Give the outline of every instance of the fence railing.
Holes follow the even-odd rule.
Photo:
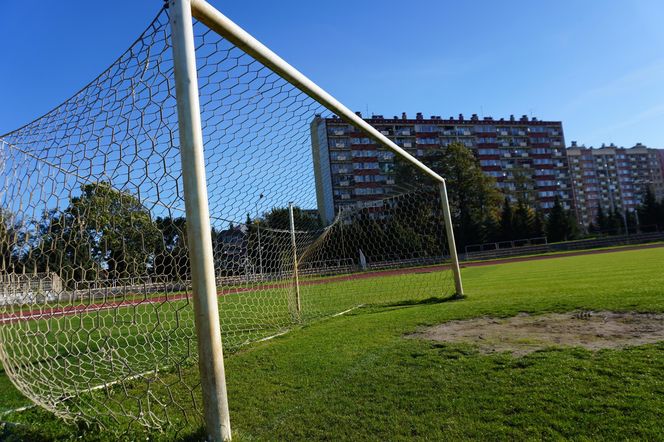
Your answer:
[[[652,242],[664,241],[664,232],[654,232],[652,233],[646,233],[599,238],[528,246],[505,249],[464,253],[464,260],[483,260],[500,258],[518,256],[532,255],[555,252],[580,250],[616,246],[636,244],[642,244]]]
[[[503,241],[469,245],[465,246],[465,253],[481,252],[514,248],[535,245],[548,244],[547,237],[538,237],[534,238],[530,238],[507,241]]]

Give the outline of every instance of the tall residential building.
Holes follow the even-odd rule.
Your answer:
[[[566,208],[571,208],[573,199],[567,168],[567,162],[562,123],[555,121],[543,121],[525,116],[498,120],[488,117],[480,119],[476,114],[468,120],[461,115],[444,119],[439,116],[424,117],[420,112],[413,120],[404,113],[401,117],[385,118],[381,115],[375,115],[365,120],[415,157],[426,161],[427,154],[444,148],[453,142],[459,142],[472,149],[484,173],[495,178],[500,189],[513,200],[524,198],[534,206],[546,212],[553,206],[555,196],[559,196]],[[311,126],[313,155],[319,212],[323,221],[329,224],[341,206],[360,203],[370,206],[400,188],[394,175],[394,154],[380,147],[371,139],[340,119],[316,117]]]
[[[579,146],[574,141],[567,151],[574,193],[575,204],[579,221],[586,226],[595,221],[599,206],[605,211],[614,210],[633,212],[638,206],[648,185],[659,199],[664,198],[664,173],[662,169],[660,151],[648,148],[640,143],[630,148],[617,147],[613,145],[591,148]]]

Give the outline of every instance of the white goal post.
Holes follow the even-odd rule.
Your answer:
[[[231,431],[225,380],[213,257],[210,233],[210,219],[205,172],[203,139],[201,125],[192,16],[275,72],[306,94],[386,148],[400,156],[438,183],[457,296],[464,296],[444,178],[426,166],[358,116],[209,4],[203,0],[169,0],[172,32],[177,104],[186,211],[190,235],[188,239],[192,266],[192,282],[199,353],[199,365],[203,394],[205,423],[208,437],[213,440],[230,440]]]

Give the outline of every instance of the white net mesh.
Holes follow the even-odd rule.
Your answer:
[[[109,427],[127,428],[136,424],[151,427],[199,425],[201,417],[200,397],[180,161],[168,11],[164,9],[132,47],[105,72],[62,105],[29,124],[3,136],[0,145],[0,360],[8,376],[27,397],[62,417],[99,422]],[[194,23],[212,232],[224,348],[228,351],[288,329],[294,325],[363,305],[415,300],[452,294],[451,276],[444,264],[447,255],[440,202],[434,183],[411,188],[397,182],[387,197],[344,208],[331,225],[324,226],[315,212],[316,194],[311,146],[311,121],[327,111],[317,102],[200,23]],[[288,202],[294,201],[294,230],[290,229]]]

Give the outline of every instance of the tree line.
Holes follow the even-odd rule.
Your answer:
[[[153,218],[150,212],[135,195],[115,188],[107,181],[82,185],[80,195],[71,197],[66,208],[46,210],[38,219],[19,219],[8,210],[0,210],[0,273],[34,273],[55,272],[67,283],[104,280],[121,280],[140,277],[156,277],[171,280],[190,280],[191,267],[187,243],[187,226],[185,217],[165,215]],[[211,233],[216,267],[222,276],[257,270],[261,258],[262,271],[268,272],[283,267],[288,254],[292,252],[288,208],[275,208],[254,221],[247,216],[246,225],[222,229],[213,227]],[[305,214],[300,208],[294,208],[295,229],[314,230],[322,227],[318,219]]]
[[[521,191],[515,201],[505,196],[498,190],[495,179],[487,175],[482,171],[478,161],[470,149],[459,143],[452,143],[444,150],[430,153],[424,160],[427,165],[446,179],[447,186],[457,247],[462,250],[468,245],[505,241],[511,241],[546,236],[551,242],[575,239],[578,235],[578,224],[572,211],[564,208],[559,198],[555,197],[553,206],[546,215],[541,211],[533,208],[525,193]],[[397,161],[396,170],[397,183],[415,183],[420,186],[434,186],[429,178],[425,177],[404,161]]]
[[[616,207],[606,209],[598,205],[597,213],[594,220],[589,227],[589,233],[595,235],[599,234],[608,235],[621,235],[627,233],[636,233],[642,231],[659,231],[664,230],[664,201],[659,202],[651,188],[647,187],[643,196],[641,203],[635,211],[629,211],[625,212],[621,211]]]

